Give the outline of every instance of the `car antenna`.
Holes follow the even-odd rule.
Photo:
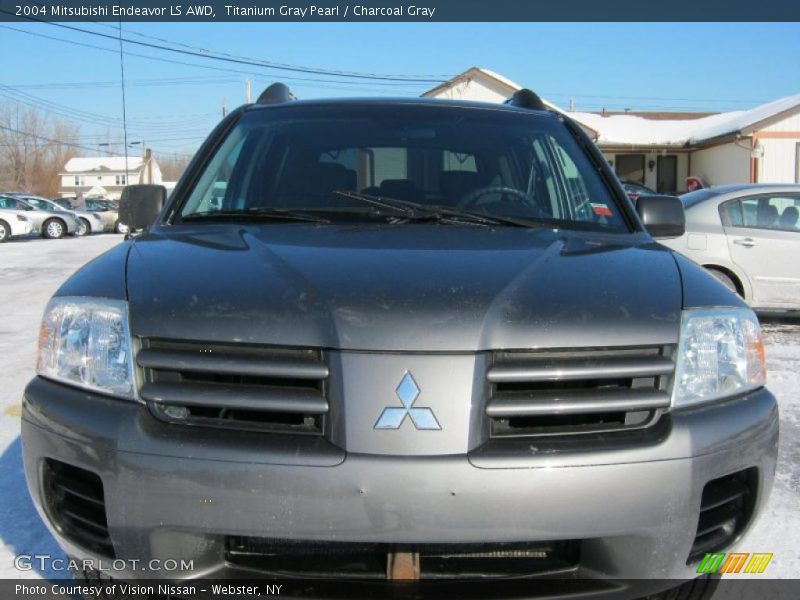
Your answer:
[[[284,83],[277,82],[266,88],[260,95],[257,100],[257,104],[274,104],[287,102],[297,100],[296,96],[291,91]]]

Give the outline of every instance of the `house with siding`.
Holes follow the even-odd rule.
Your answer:
[[[684,192],[688,177],[700,178],[707,186],[734,183],[800,183],[800,93],[746,110],[720,113],[602,113],[565,111],[545,101],[551,109],[567,114],[579,123],[592,138],[612,165],[621,179],[637,182],[663,193]],[[426,92],[422,96],[494,102],[502,102],[522,86],[492,71],[474,67]]]
[[[134,156],[127,157],[121,156],[83,157],[71,158],[66,164],[60,176],[59,196],[64,197],[75,197],[79,191],[86,197],[103,197],[111,199],[119,199],[123,188],[128,184],[149,183],[162,183],[162,176],[160,168],[149,150],[147,150],[144,157]]]

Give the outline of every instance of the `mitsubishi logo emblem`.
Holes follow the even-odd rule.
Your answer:
[[[373,429],[399,429],[408,415],[417,430],[440,430],[441,428],[432,410],[427,407],[413,407],[414,403],[419,395],[420,389],[410,373],[406,371],[395,391],[403,407],[388,407],[384,408]]]

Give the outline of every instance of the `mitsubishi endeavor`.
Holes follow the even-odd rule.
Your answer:
[[[566,115],[550,111],[533,92],[524,89],[502,105],[420,99],[298,101],[279,83],[223,119],[202,146],[169,199],[159,185],[126,187],[119,215],[131,229],[127,240],[79,270],[55,293],[42,319],[37,375],[24,392],[22,432],[26,481],[41,516],[69,556],[81,559],[189,560],[192,568],[172,572],[126,569],[105,573],[117,577],[279,577],[343,581],[453,585],[466,581],[513,581],[517,593],[535,597],[543,579],[577,580],[592,597],[653,595],[680,583],[702,593],[712,588],[711,579],[693,579],[705,554],[734,548],[767,501],[777,461],[778,408],[766,385],[764,348],[758,320],[742,301],[698,266],[654,241],[684,233],[684,213],[678,198],[641,195],[634,206],[591,139]]]

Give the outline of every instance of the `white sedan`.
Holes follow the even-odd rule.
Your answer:
[[[740,295],[755,309],[789,311],[800,310],[800,185],[754,184],[737,184],[704,189],[681,196],[686,212],[686,232],[683,236],[660,242],[703,266],[720,281]]]
[[[33,225],[23,211],[8,209],[4,209],[0,208],[0,243],[8,241],[12,237],[27,235],[33,232]]]

